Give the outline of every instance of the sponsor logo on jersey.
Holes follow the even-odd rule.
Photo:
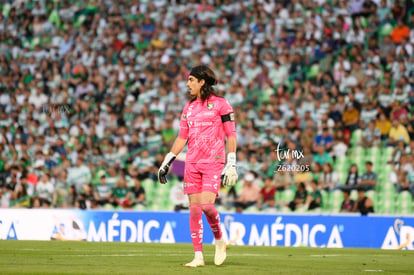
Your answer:
[[[194,116],[198,117],[209,116],[214,116],[215,114],[215,112],[213,111],[208,111],[204,112],[201,112]]]
[[[188,124],[189,127],[194,127],[209,126],[213,125],[213,122],[209,121],[204,121],[198,122],[196,121],[192,122],[194,121],[189,121]]]

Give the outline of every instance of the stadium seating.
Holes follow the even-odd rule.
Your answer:
[[[134,117],[142,115],[158,134],[165,130],[160,122],[178,117],[186,98],[184,92],[186,71],[199,60],[209,63],[217,69],[220,84],[216,91],[231,101],[238,97],[224,92],[234,85],[240,98],[235,105],[239,126],[247,129],[243,137],[251,136],[258,110],[266,112],[266,121],[275,122],[273,113],[281,112],[281,121],[288,122],[290,111],[297,111],[298,122],[302,119],[301,105],[312,104],[327,94],[334,106],[338,95],[331,91],[333,85],[347,98],[358,89],[342,88],[345,70],[358,76],[358,85],[363,90],[356,101],[363,105],[368,97],[365,78],[373,73],[367,70],[368,63],[374,63],[378,70],[373,95],[377,109],[383,109],[377,101],[388,81],[393,93],[402,74],[406,77],[413,91],[412,57],[395,53],[399,44],[383,45],[385,40],[397,27],[399,18],[392,12],[379,25],[378,15],[373,13],[373,21],[360,14],[343,14],[344,22],[339,25],[338,7],[335,1],[327,2],[338,22],[327,22],[322,8],[317,8],[305,1],[293,6],[288,0],[282,3],[282,10],[274,10],[278,18],[272,18],[273,14],[258,18],[260,8],[256,1],[246,1],[242,3],[254,18],[251,25],[244,25],[244,13],[238,14],[238,4],[227,8],[235,13],[222,17],[223,1],[208,1],[211,20],[204,21],[190,11],[198,8],[198,4],[179,1],[156,1],[162,8],[156,8],[151,1],[144,1],[137,7],[133,1],[123,1],[114,6],[115,0],[97,4],[71,0],[46,5],[37,13],[45,13],[46,20],[40,29],[30,14],[27,29],[25,15],[30,4],[23,10],[16,10],[16,1],[7,1],[0,4],[0,11],[6,24],[0,25],[0,122],[8,136],[10,146],[6,145],[2,134],[2,156],[10,165],[0,165],[1,184],[11,181],[11,169],[13,165],[34,175],[36,158],[45,158],[45,151],[50,151],[58,166],[67,158],[72,172],[76,169],[75,160],[88,134],[77,137],[78,130],[75,121],[81,119],[83,133],[89,133],[91,121],[82,121],[92,116],[102,117],[104,131],[92,143],[103,145],[105,139],[109,139],[119,154],[117,165],[118,173],[131,165],[148,146],[148,130],[128,124],[125,118],[128,114]],[[375,189],[365,194],[373,200],[376,214],[407,214],[414,209],[412,195],[406,191],[397,193],[394,183],[390,183],[390,174],[394,172],[393,148],[385,138],[376,146],[363,147],[361,143],[365,128],[358,126],[351,134],[346,155],[336,157],[332,165],[342,186],[345,182],[350,166],[356,163],[360,175],[365,172],[365,162],[371,161],[378,179]],[[74,111],[64,117],[65,127],[52,126],[59,129],[63,128],[64,147],[69,153],[63,159],[42,137],[55,141],[54,137],[49,137],[49,124],[55,119],[44,112],[45,103],[38,104],[37,99],[44,97],[51,102],[63,94],[67,97],[66,105]],[[172,176],[171,184],[161,185],[149,178],[141,182],[146,191],[146,205],[137,205],[134,210],[172,210],[173,206],[169,199],[170,188],[179,182]],[[337,213],[342,200],[341,192],[336,190],[331,192],[322,191],[323,208],[312,212]],[[29,134],[41,150],[27,148],[31,158],[24,166],[23,152],[13,153],[16,140]],[[131,134],[138,133],[141,147],[133,151],[116,143],[124,137],[118,131],[122,126],[127,125],[126,144]],[[292,200],[296,190],[293,184],[291,188],[276,194],[276,202],[282,205],[277,211],[291,212],[285,205]],[[244,145],[237,148],[247,154],[261,152],[259,157],[261,164],[268,164],[271,148],[248,147]],[[301,24],[289,23],[289,9],[303,9],[298,22],[309,20],[317,22],[312,30]],[[140,33],[145,27],[142,20],[147,14],[158,31],[141,41]],[[404,107],[408,112],[405,127],[413,123],[414,105],[409,92],[405,92],[407,97]],[[219,25],[232,34],[230,43],[212,41],[219,36],[215,31]],[[364,41],[356,42],[346,35],[356,25],[364,31]],[[36,192],[29,196],[17,196],[16,200],[3,204],[17,207],[37,196]],[[157,94],[165,106],[164,110],[145,110]],[[109,154],[103,151],[99,157],[104,160],[104,172],[115,165]],[[83,96],[79,79],[86,80],[94,89],[88,96]],[[99,184],[100,172],[91,168],[91,186]],[[279,60],[286,73],[281,77],[282,71],[273,70],[273,60]],[[354,73],[352,64],[355,60],[363,62],[362,71]],[[405,23],[412,34],[414,22],[409,22],[412,10],[407,12]],[[171,144],[164,141],[156,147],[162,155]],[[114,111],[117,122],[110,126],[108,109]],[[209,37],[201,44],[198,38],[206,27]],[[65,2],[74,12],[70,18],[65,18]],[[406,70],[400,75],[396,66],[402,60]],[[35,127],[27,122],[27,113],[33,113]],[[261,176],[270,175],[274,172],[270,168],[265,171],[256,171]],[[67,186],[74,184],[78,179],[69,174]],[[120,17],[111,13],[116,5],[122,10]],[[89,143],[83,150],[86,155],[92,155]],[[93,65],[88,58],[94,54],[99,57]],[[237,194],[242,191],[242,180],[235,187]],[[62,41],[65,34],[69,34],[70,44]],[[345,130],[336,121],[335,131]],[[178,101],[171,103],[171,95],[177,95]],[[256,61],[255,69],[249,67],[250,61]],[[270,60],[263,59],[266,52],[270,52]],[[194,47],[188,46],[185,41],[194,41]],[[180,39],[169,39],[169,32]],[[351,198],[356,199],[356,191],[351,191]],[[282,79],[270,79],[270,75],[276,75]],[[26,98],[30,104],[22,103],[22,96]],[[325,80],[325,76],[335,80],[331,83]],[[391,73],[391,78],[386,80],[385,73]],[[314,128],[320,122],[313,118]],[[116,35],[110,36],[107,31],[115,31]],[[302,32],[307,34],[305,38],[298,37]],[[248,212],[259,211],[253,206]],[[276,19],[274,29],[270,19]],[[181,24],[188,19],[193,24]],[[286,32],[288,37],[282,37],[280,32]],[[129,114],[126,107],[130,107],[134,110]],[[294,137],[289,131],[283,135]],[[265,29],[263,34],[259,30],[262,25]],[[342,58],[342,69],[337,69]],[[99,113],[91,115],[96,107]],[[262,35],[266,43],[259,42]],[[300,60],[293,61],[297,53]],[[51,30],[42,32],[48,25]],[[151,158],[158,153],[152,150]],[[82,109],[85,105],[89,106],[87,111]],[[47,71],[54,66],[55,72]],[[286,102],[295,102],[293,107]],[[265,86],[274,82],[278,85]],[[387,119],[394,119],[389,113]],[[52,172],[49,167],[43,171]],[[45,132],[38,134],[39,128]],[[52,175],[54,182],[58,176]],[[59,203],[67,199],[59,198]]]

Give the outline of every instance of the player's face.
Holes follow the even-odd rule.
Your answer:
[[[188,78],[187,83],[188,84],[186,84],[189,89],[190,94],[193,96],[201,97],[200,96],[200,92],[201,88],[204,84],[205,81],[203,79],[199,81],[198,79],[193,76],[190,75]]]

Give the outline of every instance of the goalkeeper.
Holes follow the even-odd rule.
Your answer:
[[[215,238],[216,251],[214,261],[216,265],[221,265],[226,258],[226,242],[222,238],[222,234],[220,226],[220,218],[218,212],[215,208],[214,203],[221,184],[225,186],[232,186],[236,184],[238,177],[236,169],[236,151],[237,143],[233,109],[230,103],[225,99],[216,95],[213,86],[218,82],[214,73],[208,66],[201,65],[192,68],[187,80],[187,85],[190,95],[190,99],[186,104],[181,116],[179,133],[170,151],[166,156],[158,172],[159,181],[163,184],[167,182],[166,178],[170,165],[188,142],[188,149],[185,166],[184,185],[184,193],[188,195],[190,206],[190,231],[195,254],[194,260],[184,266],[191,267],[204,266],[204,259],[202,250],[203,234],[202,213],[205,214]],[[225,144],[227,145],[227,158]]]

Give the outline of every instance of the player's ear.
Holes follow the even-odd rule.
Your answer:
[[[205,80],[204,79],[200,79],[199,82],[201,85],[202,87],[205,83]]]

